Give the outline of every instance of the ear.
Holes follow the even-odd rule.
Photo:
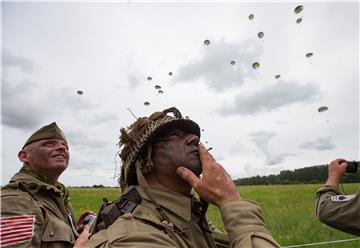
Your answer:
[[[26,162],[30,161],[28,159],[28,153],[26,151],[22,150],[20,152],[19,150],[18,157],[21,162]]]

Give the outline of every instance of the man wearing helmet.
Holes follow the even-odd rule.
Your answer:
[[[123,146],[120,156],[122,160],[121,176],[119,182],[124,193],[119,199],[103,208],[99,217],[96,228],[97,233],[91,237],[87,247],[237,247],[280,247],[266,228],[259,207],[256,203],[242,199],[239,194],[230,177],[221,165],[216,162],[203,145],[199,145],[200,133],[200,128],[195,122],[182,117],[180,112],[175,107],[159,112],[155,112],[149,117],[140,118],[127,129],[121,129],[120,145]],[[227,234],[220,233],[208,223],[205,216],[208,202],[219,207]],[[199,200],[192,193],[193,188],[201,198]]]

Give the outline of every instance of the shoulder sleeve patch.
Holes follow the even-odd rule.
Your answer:
[[[338,195],[334,196],[331,196],[331,201],[334,202],[347,202],[351,200],[356,196],[354,195]]]
[[[0,226],[0,246],[5,247],[11,245],[23,243],[31,240],[34,235],[34,231],[35,215],[19,215],[17,216],[5,217],[1,217]]]

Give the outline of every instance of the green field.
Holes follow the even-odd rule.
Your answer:
[[[268,227],[275,239],[283,246],[297,245],[337,240],[341,240],[357,238],[357,236],[352,235],[341,232],[322,224],[316,219],[315,212],[315,192],[322,185],[278,185],[274,186],[243,186],[239,187],[240,193],[243,198],[254,200],[258,202],[262,207],[262,211]],[[72,204],[75,210],[75,213],[78,217],[82,211],[91,210],[97,212],[104,197],[113,200],[117,198],[119,194],[119,189],[113,188],[70,188],[70,195]],[[360,247],[360,240],[348,242],[309,246],[306,247],[333,248],[356,248]],[[224,230],[219,212],[216,207],[210,206],[208,213],[208,217],[222,230]],[[360,184],[345,184],[344,189],[347,194],[353,194],[360,186]]]

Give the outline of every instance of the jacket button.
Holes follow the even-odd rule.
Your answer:
[[[54,232],[52,230],[50,233],[50,237],[53,237],[54,236]]]

